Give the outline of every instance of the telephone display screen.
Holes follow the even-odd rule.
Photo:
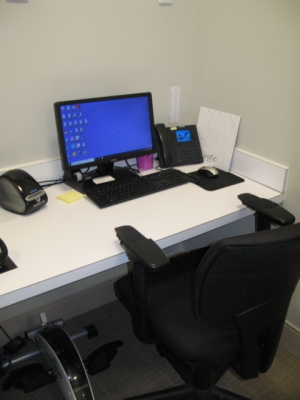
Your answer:
[[[177,130],[176,133],[177,142],[190,142],[192,140],[191,133],[189,130]]]

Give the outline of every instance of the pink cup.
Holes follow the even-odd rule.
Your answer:
[[[139,169],[145,170],[152,169],[153,167],[153,154],[148,154],[150,155],[142,156],[137,158],[137,164]]]

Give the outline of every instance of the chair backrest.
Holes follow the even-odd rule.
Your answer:
[[[299,279],[300,273],[300,223],[293,225],[220,240],[211,247],[199,264],[196,272],[193,286],[195,311],[198,318],[216,326],[239,329],[242,347],[241,356],[242,371],[238,372],[243,377],[256,377],[259,371],[266,371],[272,363],[278,344],[291,297]],[[248,357],[252,358],[252,364],[248,362]],[[263,354],[268,348],[268,354]]]

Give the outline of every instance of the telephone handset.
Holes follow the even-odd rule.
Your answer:
[[[163,168],[182,165],[195,164],[203,162],[203,159],[197,129],[195,125],[189,125],[177,127],[167,127],[163,124],[156,124],[157,144],[157,149],[160,165]]]

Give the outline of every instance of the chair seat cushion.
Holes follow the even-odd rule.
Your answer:
[[[186,363],[196,364],[201,367],[215,366],[236,360],[238,357],[240,345],[237,329],[212,326],[196,318],[191,301],[191,284],[194,275],[193,270],[187,270],[186,272],[169,279],[167,286],[164,282],[159,282],[149,288],[148,293],[147,318],[151,329],[155,332],[156,340],[165,345],[169,350]]]

